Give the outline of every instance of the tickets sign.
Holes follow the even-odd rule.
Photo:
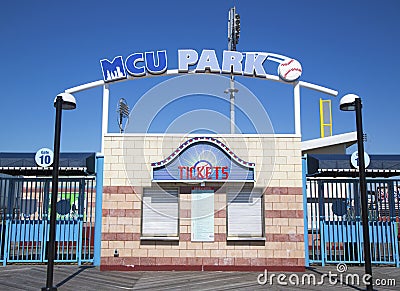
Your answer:
[[[196,137],[187,141],[163,161],[152,163],[153,171],[153,181],[199,181],[203,182],[212,181],[217,181],[221,182],[228,181],[254,181],[254,164],[245,161],[239,158],[222,143],[214,138],[206,137]]]

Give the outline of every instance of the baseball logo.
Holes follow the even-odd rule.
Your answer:
[[[290,59],[285,61],[278,66],[278,73],[281,79],[282,79],[288,82],[292,82],[296,80],[300,77],[302,73],[302,69],[301,65],[297,60],[293,59]]]

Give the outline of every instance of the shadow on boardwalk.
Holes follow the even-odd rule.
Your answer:
[[[66,266],[56,265],[54,271],[54,285],[60,290],[94,290],[98,291],[109,290],[305,290],[355,290],[365,290],[365,286],[362,282],[364,267],[348,267],[347,272],[341,274],[337,271],[335,266],[319,267],[311,267],[304,273],[291,273],[267,272],[266,276],[256,272],[100,272],[97,267],[89,266],[78,266],[70,265]],[[0,267],[0,290],[38,290],[45,286],[47,269],[45,265],[10,265],[5,267]],[[381,286],[375,285],[375,290],[400,290],[393,284],[400,285],[400,269],[392,267],[373,267],[374,282],[392,286]],[[257,280],[258,276],[261,281],[268,280],[265,285],[260,285]],[[285,285],[279,284],[277,278],[281,273],[281,280]],[[360,278],[359,284],[349,277]],[[300,284],[293,284],[298,279]],[[320,282],[322,277],[324,280],[322,285]],[[331,282],[328,280],[331,273]],[[270,280],[272,274],[272,285]],[[334,284],[336,278],[338,283]],[[308,280],[312,281],[308,285]]]

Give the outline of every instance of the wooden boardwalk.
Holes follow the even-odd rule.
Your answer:
[[[94,290],[98,291],[115,290],[267,290],[339,290],[363,290],[363,285],[342,284],[332,285],[328,283],[318,286],[308,285],[294,286],[289,284],[285,286],[274,284],[261,285],[257,283],[257,276],[261,273],[243,272],[108,272],[101,272],[97,267],[85,266],[80,267],[72,265],[66,266],[55,265],[54,284],[60,290]],[[0,290],[38,290],[46,284],[46,265],[10,265],[5,267],[0,267]],[[375,278],[386,279],[395,279],[397,284],[400,285],[400,269],[392,267],[377,267],[373,269]],[[316,275],[318,279],[322,274],[330,272],[337,273],[335,266],[321,268],[310,269],[305,273]],[[348,273],[363,275],[364,267],[349,267]],[[376,287],[375,290],[399,290],[398,286]],[[294,273],[300,276],[304,273]],[[281,273],[273,272],[278,275]]]

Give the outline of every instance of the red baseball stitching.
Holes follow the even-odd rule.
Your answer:
[[[291,59],[289,62],[285,63],[281,63],[281,66],[286,66],[290,64],[295,60]]]
[[[289,73],[293,71],[297,71],[301,72],[303,71],[299,68],[293,68],[289,69],[284,75],[284,78],[286,78],[286,77]]]

